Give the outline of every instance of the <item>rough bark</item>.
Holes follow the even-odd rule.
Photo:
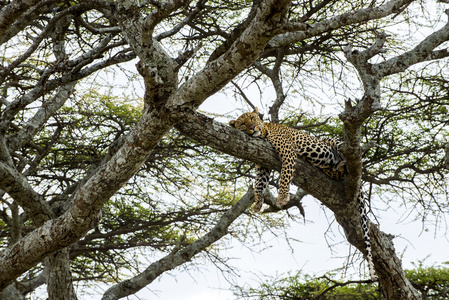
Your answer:
[[[70,269],[70,263],[69,252],[67,248],[65,248],[46,257],[45,261],[45,265],[48,276],[47,277],[47,284],[48,300],[76,300],[77,298],[72,282],[72,275]]]

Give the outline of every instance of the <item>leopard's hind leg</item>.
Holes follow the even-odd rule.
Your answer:
[[[268,169],[260,166],[261,165],[256,165],[256,169],[255,190],[255,203],[253,207],[253,211],[255,212],[259,212],[263,204],[263,193],[267,186],[269,181],[271,170]]]

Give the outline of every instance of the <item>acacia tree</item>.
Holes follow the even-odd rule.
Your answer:
[[[280,171],[280,162],[270,145],[265,141],[251,138],[197,112],[198,107],[209,97],[232,82],[243,95],[239,81],[270,79],[277,97],[269,104],[272,122],[302,122],[287,115],[289,97],[284,89],[326,72],[330,78],[338,79],[338,69],[348,69],[359,77],[361,93],[354,102],[347,98],[338,119],[316,127],[312,131],[333,131],[344,139],[343,151],[347,161],[348,175],[344,182],[333,181],[304,161],[298,160],[294,184],[315,197],[332,211],[345,232],[349,243],[364,252],[358,208],[355,199],[361,179],[391,190],[404,190],[428,210],[435,206],[442,212],[446,207],[439,197],[445,190],[444,170],[449,160],[444,158],[448,93],[445,66],[449,52],[441,47],[449,38],[449,24],[443,22],[413,45],[384,32],[398,20],[411,24],[423,14],[407,8],[417,3],[410,0],[379,1],[370,3],[338,1],[253,1],[118,1],[96,0],[65,1],[4,0],[0,13],[0,42],[2,46],[0,140],[0,187],[5,207],[2,212],[5,232],[0,261],[0,283],[5,299],[13,294],[24,294],[28,289],[14,280],[33,269],[28,287],[46,280],[49,299],[76,299],[72,281],[75,255],[87,244],[98,238],[117,238],[113,243],[118,250],[123,235],[153,224],[160,226],[178,222],[189,222],[192,212],[170,212],[152,211],[152,224],[138,221],[148,210],[118,215],[115,224],[109,222],[114,216],[114,206],[109,199],[128,196],[124,187],[129,182],[139,182],[147,169],[154,177],[175,176],[162,166],[162,154],[178,148],[180,155],[191,155],[182,140],[169,138],[174,127],[183,136],[237,158],[248,160]],[[80,111],[93,123],[97,116],[104,126],[98,126],[98,134],[84,134],[83,138],[92,142],[81,147],[73,141],[77,138],[64,116],[64,109],[77,103],[75,88],[83,81],[113,66],[136,58],[144,89],[143,110],[136,123],[127,121],[118,108],[100,117],[84,109]],[[149,284],[162,273],[184,263],[227,234],[229,225],[251,205],[251,189],[241,200],[226,209],[196,208],[196,215],[219,214],[208,230],[198,239],[174,229],[168,240],[178,240],[166,256],[147,267],[144,271],[113,286],[104,293],[103,299],[117,299],[132,294]],[[370,227],[375,268],[384,294],[388,299],[419,299],[420,295],[405,276],[389,235],[371,223]],[[141,246],[155,245],[157,238],[147,244],[141,242],[164,232],[148,230],[139,240]],[[120,232],[120,221],[128,218],[137,222],[132,227]],[[76,150],[76,160],[70,158],[68,150]],[[97,224],[102,224],[102,208],[107,215],[100,230]],[[59,154],[66,158],[52,162],[52,157]],[[136,189],[131,194],[144,194],[146,189]],[[297,197],[286,206],[299,205]],[[442,12],[442,8],[435,3],[435,11]],[[176,165],[180,172],[189,168]],[[407,131],[402,125],[405,119],[408,123]]]

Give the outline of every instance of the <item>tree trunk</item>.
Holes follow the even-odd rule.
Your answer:
[[[48,273],[47,284],[48,300],[75,300],[77,299],[75,291],[73,285],[72,277],[70,265],[69,252],[67,248],[65,248],[55,253],[50,255],[46,258],[44,263]]]

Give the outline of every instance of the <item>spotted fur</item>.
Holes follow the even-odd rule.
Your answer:
[[[261,137],[267,139],[275,149],[282,161],[282,165],[277,204],[282,207],[289,201],[289,187],[294,173],[297,156],[300,156],[322,171],[331,178],[338,180],[344,179],[346,172],[346,165],[345,160],[340,151],[341,143],[336,140],[328,138],[322,139],[316,138],[296,129],[279,124],[264,122],[260,119],[257,108],[252,113],[245,113],[235,120],[230,121],[229,125],[246,133],[254,137]],[[370,239],[369,234],[369,222],[363,193],[361,189],[357,201],[358,201],[361,217],[365,246],[370,273],[372,280],[377,280],[374,269]],[[255,203],[252,209],[256,212],[260,211],[263,203],[263,192],[268,185],[271,170],[256,164],[255,197]]]

